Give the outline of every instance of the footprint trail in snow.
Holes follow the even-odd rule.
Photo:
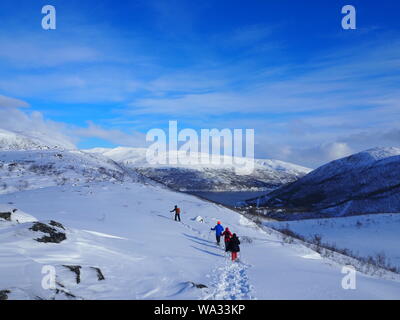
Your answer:
[[[254,299],[252,292],[252,287],[249,282],[249,279],[247,275],[247,270],[249,266],[241,262],[232,262],[227,260],[223,266],[216,268],[214,272],[215,276],[214,285],[213,284],[214,290],[212,293],[205,297],[205,299],[226,300],[249,300]]]

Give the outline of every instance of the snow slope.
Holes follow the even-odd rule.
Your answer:
[[[207,161],[207,164],[202,164],[204,159],[209,160],[210,155],[200,153],[196,154],[190,158],[191,164],[179,164],[153,165],[148,162],[146,158],[146,149],[140,148],[133,148],[120,147],[113,149],[97,148],[84,151],[95,153],[99,153],[114,160],[134,169],[141,174],[151,179],[164,184],[173,189],[183,191],[228,191],[260,190],[271,189],[296,180],[312,170],[310,169],[281,161],[276,160],[258,159],[254,160],[254,171],[250,174],[243,175],[237,173],[235,169],[241,166],[240,163],[245,164],[250,167],[250,163],[251,159],[241,158],[223,157],[221,163],[214,164]]]
[[[299,244],[286,244],[276,234],[260,229],[244,217],[231,210],[197,198],[158,187],[128,182],[117,184],[102,182],[94,182],[89,184],[73,187],[69,185],[57,186],[0,195],[0,202],[28,213],[44,223],[54,220],[63,225],[67,239],[59,243],[43,243],[35,241],[39,233],[29,230],[34,222],[19,223],[0,220],[0,290],[8,290],[9,299],[80,299],[342,299],[400,299],[400,282],[398,277],[391,280],[357,274],[357,290],[345,290],[341,288],[342,266],[320,256],[315,252]],[[240,262],[231,263],[222,249],[216,246],[210,229],[219,219],[242,239]],[[42,267],[49,265],[55,268],[57,276],[57,290],[44,290],[41,285],[42,277]],[[182,209],[182,223],[173,222],[169,211],[177,203]],[[79,284],[75,273],[63,265],[80,267]],[[100,269],[105,279],[100,281],[95,268]]]
[[[326,219],[315,219],[284,222],[266,222],[266,226],[272,226],[276,228],[287,228],[303,236],[308,240],[313,239],[314,235],[318,235],[322,236],[322,242],[330,244],[334,244],[341,249],[348,249],[358,256],[366,258],[370,256],[375,258],[378,255],[385,256],[388,262],[394,266],[400,268],[400,252],[398,246],[400,242],[400,214],[381,214],[377,215],[368,215],[349,217],[345,217]]]
[[[343,216],[355,214],[382,213],[395,213],[400,212],[400,185],[399,181],[400,171],[400,148],[375,148],[341,159],[331,162],[311,172],[294,183],[280,188],[259,199],[247,202],[253,204],[257,203],[262,206],[281,208],[294,212],[310,212],[319,213],[323,216]]]

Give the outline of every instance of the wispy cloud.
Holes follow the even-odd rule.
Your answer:
[[[146,147],[146,142],[145,135],[137,131],[130,130],[130,132],[126,133],[120,130],[116,129],[107,129],[93,123],[89,120],[87,128],[71,128],[70,134],[79,138],[97,138],[105,140],[120,146],[133,147]]]
[[[313,111],[344,110],[349,108],[379,106],[376,102],[380,99],[397,98],[398,94],[393,90],[400,79],[398,71],[400,67],[400,41],[390,46],[379,44],[368,51],[353,49],[352,55],[348,52],[317,59],[307,65],[294,67],[292,71],[288,73],[287,79],[252,79],[252,70],[243,69],[241,74],[233,74],[221,69],[219,73],[230,77],[214,81],[213,74],[218,74],[216,70],[210,71],[208,80],[202,83],[197,81],[197,92],[193,92],[192,82],[188,81],[185,88],[185,83],[181,82],[179,87],[180,93],[176,93],[171,85],[169,93],[164,86],[164,95],[138,99],[131,103],[131,112],[135,114],[145,113],[178,114],[221,114],[229,112],[250,113],[248,112],[261,113],[269,112],[276,113],[304,112]],[[239,90],[231,90],[227,84],[248,80]],[[196,79],[195,73],[189,72],[181,79]],[[199,77],[203,78],[208,73],[203,70]],[[172,84],[176,83],[172,76]],[[213,82],[218,85],[212,87]]]
[[[14,107],[8,107],[6,108],[0,108],[1,128],[14,132],[21,133],[32,138],[36,138],[43,142],[50,142],[51,145],[57,145],[72,149],[75,147],[73,139],[68,133],[67,126],[63,123],[56,122],[45,119],[42,113],[35,111],[29,113]]]
[[[29,107],[29,104],[26,102],[22,100],[14,98],[1,95],[0,96],[0,107],[12,108]]]
[[[21,38],[17,39],[2,36],[4,37],[0,37],[0,45],[1,49],[0,54],[0,59],[5,62],[14,66],[19,69],[36,69],[44,67],[52,67],[59,66],[71,63],[94,63],[99,61],[103,58],[101,53],[90,47],[85,45],[67,44],[61,41],[51,41],[50,43],[43,38]]]

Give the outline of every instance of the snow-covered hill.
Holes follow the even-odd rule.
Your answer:
[[[173,192],[163,188],[135,183],[114,184],[103,182],[94,182],[87,186],[58,186],[0,195],[0,203],[9,203],[5,211],[27,212],[33,217],[18,224],[14,218],[10,221],[0,218],[0,297],[11,299],[255,299],[400,299],[400,281],[397,275],[375,272],[373,277],[357,272],[357,290],[344,290],[341,285],[344,276],[341,265],[298,243],[287,243],[275,233],[267,229],[263,230],[236,212],[182,193]],[[232,263],[221,248],[217,247],[211,229],[219,219],[242,239],[240,261]],[[182,223],[174,222],[169,211],[177,203],[182,209]],[[55,287],[50,287],[49,275],[55,270]]]
[[[141,174],[151,179],[161,183],[175,190],[186,191],[237,191],[274,189],[285,184],[292,182],[303,176],[312,170],[296,165],[276,160],[264,160],[258,159],[254,161],[254,169],[253,173],[244,175],[237,173],[235,169],[238,163],[252,160],[243,158],[235,159],[224,157],[220,164],[201,164],[200,159],[210,156],[205,154],[196,154],[198,164],[192,164],[184,165],[180,164],[168,165],[150,165],[146,158],[146,149],[121,147],[113,149],[98,148],[85,151],[95,153],[99,153],[125,165],[135,170]],[[233,164],[228,165],[230,159]]]
[[[30,132],[29,134],[25,132],[15,132],[3,129],[0,129],[0,150],[37,150],[60,149],[75,149],[75,146],[60,135],[55,134],[50,135],[39,132]]]
[[[317,169],[295,182],[272,192],[263,198],[247,201],[251,204],[270,207],[283,208],[288,212],[306,212],[319,213],[323,216],[342,216],[356,214],[379,213],[400,213],[400,148],[375,148],[344,158],[329,163]],[[286,213],[286,218],[291,218]]]
[[[0,194],[59,185],[71,184],[78,185],[89,183],[93,181],[105,181],[116,182],[131,181],[136,179],[136,174],[111,160],[100,155],[87,153],[75,150],[68,151],[64,150],[53,150],[10,151],[0,151]]]

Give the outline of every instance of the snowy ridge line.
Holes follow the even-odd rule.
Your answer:
[[[311,171],[311,169],[277,160],[241,158],[236,157],[223,156],[221,163],[217,164],[209,163],[205,164],[200,161],[195,161],[190,164],[150,164],[146,156],[147,149],[141,148],[135,148],[119,147],[114,149],[99,148],[82,150],[85,152],[95,154],[100,154],[116,161],[144,176],[167,186],[174,190],[181,191],[266,191],[266,193],[271,190],[288,183],[295,181]],[[245,175],[237,174],[236,170],[238,166],[233,159],[240,159],[240,163],[252,164],[254,168],[253,172]],[[190,157],[194,160],[205,159],[212,155],[208,154],[196,153]],[[165,155],[170,154],[166,151]]]
[[[255,159],[235,156],[221,155],[221,163],[210,163],[210,161],[200,161],[203,160],[208,160],[212,155],[208,153],[194,152],[189,156],[193,164],[150,164],[147,159],[147,148],[118,147],[113,149],[105,148],[100,148],[86,149],[82,151],[90,153],[98,153],[115,160],[129,165],[133,167],[160,167],[164,168],[177,167],[197,169],[214,168],[230,168],[240,166],[236,162],[240,163],[244,161],[251,162],[258,168],[266,168],[281,171],[289,171],[307,173],[311,172],[312,169],[279,160],[269,159]],[[160,154],[168,159],[169,155],[177,155],[181,154],[187,157],[186,152],[182,151],[167,151]]]
[[[400,282],[400,274],[396,273],[366,262],[360,260],[354,257],[349,256],[327,248],[322,244],[318,246],[316,244],[301,240],[301,239],[285,234],[279,230],[268,226],[262,225],[253,218],[247,215],[241,214],[246,218],[255,223],[259,229],[271,235],[275,235],[282,239],[282,245],[287,244],[296,244],[304,246],[312,250],[323,257],[339,265],[349,265],[353,266],[356,270],[366,275],[382,279]]]

